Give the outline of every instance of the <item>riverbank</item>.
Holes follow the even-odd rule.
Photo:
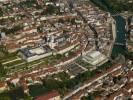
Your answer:
[[[107,57],[111,58],[112,52],[116,38],[116,33],[117,35],[116,28],[116,22],[112,17],[112,24],[111,22],[112,26],[112,37],[113,35],[112,45],[110,47],[109,52],[107,56]]]

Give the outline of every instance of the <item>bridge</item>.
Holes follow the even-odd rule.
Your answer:
[[[116,16],[133,16],[133,13],[130,13],[126,12],[124,13],[112,14],[111,16],[115,17]]]
[[[116,42],[117,43],[113,43],[116,45],[123,46],[127,45],[125,44]]]

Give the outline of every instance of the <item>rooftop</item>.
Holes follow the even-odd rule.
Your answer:
[[[29,47],[21,49],[20,48],[20,52],[21,52],[27,57],[32,57],[32,56],[44,54],[50,52],[52,50],[48,47],[50,46],[44,46],[42,47],[31,48]]]
[[[61,95],[56,91],[54,90],[52,91],[47,93],[43,95],[37,96],[33,99],[35,100],[52,100],[52,98],[59,96]],[[53,100],[54,100],[55,99],[53,99]],[[60,99],[59,98],[59,100],[60,100]]]
[[[107,57],[98,51],[92,51],[90,52],[89,52],[85,55],[84,55],[83,59],[88,62],[88,63],[92,65],[96,65],[108,59],[107,58]]]

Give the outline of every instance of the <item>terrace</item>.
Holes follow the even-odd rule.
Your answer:
[[[82,73],[86,71],[86,70],[77,64],[73,62],[68,64],[67,63],[66,68],[68,71],[72,76],[70,77],[74,77],[77,76],[77,75]]]
[[[75,61],[75,63],[79,64],[79,65],[88,69],[91,70],[91,67],[94,67],[88,63],[81,58],[77,58]]]

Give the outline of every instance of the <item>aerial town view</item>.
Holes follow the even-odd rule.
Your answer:
[[[0,0],[0,100],[133,100],[133,0]]]

